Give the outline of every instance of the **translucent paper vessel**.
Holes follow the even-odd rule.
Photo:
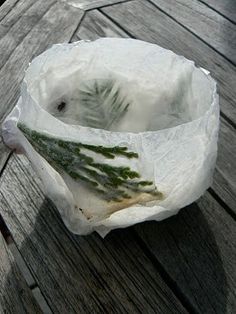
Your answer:
[[[42,180],[46,195],[55,203],[67,227],[74,233],[85,234],[96,231],[103,237],[112,229],[125,227],[147,220],[161,220],[175,214],[183,207],[198,199],[211,184],[217,153],[217,142],[219,122],[219,108],[216,84],[207,71],[196,67],[193,62],[186,59],[156,45],[132,39],[122,39],[104,38],[92,42],[82,41],[71,44],[61,44],[55,45],[33,60],[26,72],[18,103],[3,123],[3,135],[5,143],[11,147],[23,152],[31,162],[37,174]]]

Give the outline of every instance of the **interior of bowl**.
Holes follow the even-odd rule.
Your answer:
[[[155,45],[145,43],[148,47],[139,44],[135,49],[132,41],[122,49],[124,38],[118,45],[115,50],[113,38],[113,45],[107,45],[107,41],[98,49],[96,42],[89,43],[84,42],[77,46],[72,47],[69,56],[67,51],[61,51],[57,60],[57,55],[46,64],[40,67],[36,76],[28,75],[27,81],[30,93],[39,105],[51,114],[66,123],[122,132],[135,132],[154,131],[173,127],[200,118],[209,108],[212,102],[214,87],[213,80],[191,62],[166,50],[155,49]],[[79,52],[75,51],[79,46]],[[126,49],[126,54],[122,51]]]

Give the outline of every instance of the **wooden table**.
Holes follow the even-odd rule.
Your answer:
[[[76,236],[70,233],[63,224],[55,207],[44,195],[41,183],[25,157],[12,154],[0,140],[0,207],[2,236],[0,233],[0,313],[166,313],[236,313],[236,135],[235,131],[236,123],[236,77],[235,73],[236,53],[236,0],[230,0],[142,0],[125,1],[113,0],[7,0],[0,10],[0,123],[15,104],[18,98],[24,71],[32,59],[54,43],[76,41],[82,39],[95,39],[99,37],[132,37],[155,43],[195,61],[197,65],[208,69],[218,82],[221,110],[221,126],[219,138],[219,151],[213,185],[199,201],[181,210],[178,215],[159,223],[155,222],[144,223],[127,229],[113,231],[103,240],[96,234],[84,237]]]

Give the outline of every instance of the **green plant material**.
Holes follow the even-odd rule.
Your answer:
[[[118,84],[114,79],[101,79],[99,80],[91,80],[84,83],[80,86],[79,93],[79,98],[78,100],[81,107],[80,116],[81,122],[85,125],[89,127],[98,128],[109,130],[114,123],[119,123],[121,119],[127,111],[130,103],[122,94],[121,88]]]
[[[153,182],[144,180],[139,180],[140,176],[138,172],[132,171],[129,167],[119,166],[114,166],[104,163],[97,162],[90,156],[85,153],[91,151],[104,156],[107,158],[114,159],[118,154],[127,158],[138,158],[138,153],[129,152],[126,147],[121,147],[117,146],[111,147],[107,147],[91,145],[59,139],[59,138],[50,136],[45,133],[38,132],[29,128],[24,123],[18,123],[18,127],[29,141],[38,153],[43,156],[46,160],[60,172],[63,171],[75,180],[83,182],[95,192],[100,194],[102,198],[108,201],[121,201],[125,198],[131,198],[134,193],[142,193],[140,192],[150,193],[153,195],[157,195],[157,191],[153,184]]]

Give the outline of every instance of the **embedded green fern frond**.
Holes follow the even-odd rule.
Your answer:
[[[92,145],[64,140],[56,137],[49,136],[48,134],[39,132],[31,129],[22,123],[18,123],[18,127],[23,133],[38,153],[44,157],[52,166],[60,172],[64,171],[66,173],[72,178],[85,184],[102,198],[108,201],[121,201],[126,198],[131,198],[136,193],[144,192],[154,195],[158,192],[153,183],[153,182],[140,179],[140,174],[132,170],[127,166],[115,166],[104,163],[96,162],[92,157],[86,154],[90,151],[94,153],[103,155],[107,158],[114,159],[116,156],[121,155],[128,158],[138,158],[138,154],[133,152],[128,151],[127,147],[113,146],[115,147],[107,147]]]
[[[121,88],[115,80],[111,79],[101,79],[99,80],[94,80],[88,81],[80,86],[79,93],[79,106],[81,106],[80,115],[80,121],[82,121],[84,125],[95,128],[100,128],[104,129],[109,130],[114,123],[119,123],[120,121],[127,111],[130,103],[127,99],[122,93]]]

